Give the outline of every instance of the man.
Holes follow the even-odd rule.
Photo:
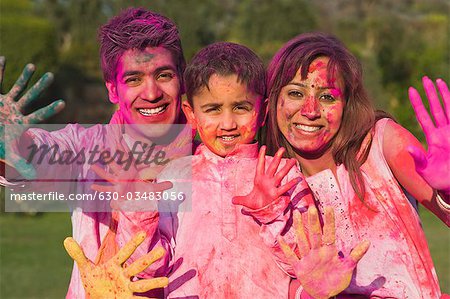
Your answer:
[[[110,101],[120,107],[112,116],[110,125],[147,125],[185,123],[184,117],[180,111],[181,96],[183,92],[182,76],[185,66],[185,61],[177,28],[173,22],[165,17],[150,11],[138,8],[131,8],[122,12],[100,28],[99,36],[101,65]],[[132,225],[139,213],[121,214],[112,217],[113,213],[95,211],[83,203],[72,212],[73,237],[81,246],[87,258],[93,261],[101,262],[112,256],[115,252],[110,253],[100,252],[105,256],[97,256],[102,243],[108,243],[115,240],[118,247],[123,246],[138,229]],[[27,144],[57,146],[61,151],[68,150],[78,153],[92,151],[96,145],[106,146],[111,139],[111,132],[100,126],[95,126],[87,129],[77,124],[67,126],[62,130],[50,132],[36,129],[27,130],[20,136],[20,144],[5,162],[30,179],[35,171],[26,165],[22,156],[15,154]],[[33,65],[28,65],[10,92],[0,98],[0,118],[3,124],[35,123],[43,120],[63,109],[64,104],[59,101],[24,117],[21,110],[51,83],[51,74],[47,74],[18,101],[15,101],[31,76],[34,69]],[[62,168],[55,167],[48,171],[48,166],[35,165],[38,179],[51,179],[67,177],[89,179],[93,178],[92,165],[74,163]],[[113,138],[121,147],[129,150],[135,146],[129,141],[139,139],[144,141],[149,137],[160,137],[170,133],[166,126],[151,133],[144,130],[124,131]],[[67,298],[84,298],[85,295],[77,266],[75,263]],[[93,193],[90,183],[76,184],[76,193],[81,194]],[[12,139],[5,136],[6,140],[0,146],[0,154],[4,154],[5,148]],[[157,227],[146,228],[147,236],[153,236]],[[148,275],[158,275],[157,270],[149,270]],[[0,63],[2,71],[4,64],[4,58]],[[146,251],[151,248],[139,248]],[[109,202],[103,203],[109,206]]]

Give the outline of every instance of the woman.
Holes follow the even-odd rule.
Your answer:
[[[402,187],[449,226],[450,220],[448,202],[450,198],[449,164],[450,138],[450,97],[444,81],[438,79],[437,84],[447,110],[442,110],[432,81],[425,77],[424,85],[436,123],[435,128],[424,107],[416,90],[410,88],[410,98],[427,138],[429,149],[425,155],[419,142],[412,134],[392,120],[377,114],[362,84],[362,70],[360,64],[341,42],[334,37],[319,33],[310,33],[297,36],[276,53],[268,68],[269,112],[266,136],[269,154],[274,154],[279,147],[286,147],[288,157],[296,158],[307,181],[317,200],[316,204],[320,211],[323,206],[333,206],[336,215],[338,248],[342,248],[344,252],[349,252],[351,244],[363,240],[369,240],[371,245],[367,253],[360,261],[349,286],[343,293],[379,297],[412,298],[440,298],[440,289],[424,234],[417,214],[402,191]]]

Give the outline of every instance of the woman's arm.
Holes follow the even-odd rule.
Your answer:
[[[420,202],[450,227],[450,210],[444,206],[450,200],[450,178],[449,174],[450,168],[450,135],[449,112],[443,109],[450,110],[450,99],[448,89],[444,81],[437,79],[437,84],[444,103],[444,109],[442,108],[433,82],[425,76],[423,82],[431,108],[431,112],[436,124],[434,124],[423,105],[419,95],[414,88],[410,88],[409,93],[410,99],[418,120],[424,130],[429,150],[425,151],[420,143],[408,130],[393,122],[388,122],[385,128],[383,149],[386,159],[395,177],[404,188]],[[444,202],[439,203],[437,197],[438,193]]]

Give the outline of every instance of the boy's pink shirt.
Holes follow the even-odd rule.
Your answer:
[[[168,298],[195,296],[202,298],[287,298],[288,288],[290,278],[285,271],[291,272],[288,265],[284,262],[284,256],[276,243],[276,238],[285,228],[293,210],[287,208],[291,203],[291,197],[286,196],[257,211],[243,211],[242,207],[233,205],[232,196],[248,194],[252,189],[256,169],[258,150],[258,144],[241,145],[225,158],[215,155],[205,146],[201,144],[194,156],[177,160],[163,171],[158,179],[165,180],[170,179],[171,173],[192,164],[192,206],[190,211],[160,215],[160,233],[171,245],[171,262],[168,274],[171,282],[166,290]],[[308,188],[303,180],[290,195],[307,194],[300,189]],[[283,182],[302,175],[296,169],[292,169]],[[273,157],[266,157],[267,166]],[[287,161],[283,159],[281,167]],[[177,182],[173,186],[177,191]]]

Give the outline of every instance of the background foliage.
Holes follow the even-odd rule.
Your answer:
[[[407,97],[407,88],[412,85],[421,89],[420,79],[424,74],[434,79],[440,77],[450,82],[449,20],[450,4],[449,0],[371,0],[367,1],[351,0],[318,1],[296,0],[201,0],[148,0],[0,0],[0,55],[6,56],[7,64],[2,91],[8,91],[27,62],[33,62],[38,66],[33,83],[46,71],[55,73],[55,82],[32,109],[47,104],[52,100],[62,98],[68,103],[65,111],[51,120],[56,123],[78,122],[83,123],[107,122],[114,107],[109,103],[99,67],[97,33],[98,26],[127,6],[141,6],[161,13],[173,19],[179,27],[187,61],[202,47],[214,41],[226,40],[242,43],[250,47],[268,63],[271,57],[282,44],[299,33],[318,30],[334,34],[343,41],[362,62],[365,73],[365,83],[377,107],[392,113],[400,123],[423,140]],[[42,219],[26,220],[9,215],[0,215],[2,228],[0,233],[1,275],[5,278],[5,271],[21,270],[18,281],[23,273],[31,273],[35,276],[40,271],[47,273],[36,264],[27,272],[27,260],[20,252],[27,252],[34,255],[27,257],[32,261],[36,260],[42,239],[29,233],[36,223],[43,226],[41,233],[48,237],[44,232],[54,219],[62,220],[61,216],[46,216]],[[426,213],[424,221],[432,252],[444,290],[449,291],[449,231]],[[56,292],[49,292],[44,275],[28,292],[16,293],[10,279],[1,281],[0,293],[12,299],[14,294],[24,294],[22,298],[42,298],[59,294],[60,298],[67,285],[59,285],[68,279],[57,280]],[[61,244],[61,237],[70,234],[69,225],[66,221],[47,243],[55,251],[55,262],[63,268],[53,273],[65,275],[70,272],[69,261],[63,265],[60,260],[65,254],[62,248],[54,249],[54,244]],[[37,243],[35,251],[25,249],[29,241]],[[17,233],[24,238],[16,241],[11,230]]]

